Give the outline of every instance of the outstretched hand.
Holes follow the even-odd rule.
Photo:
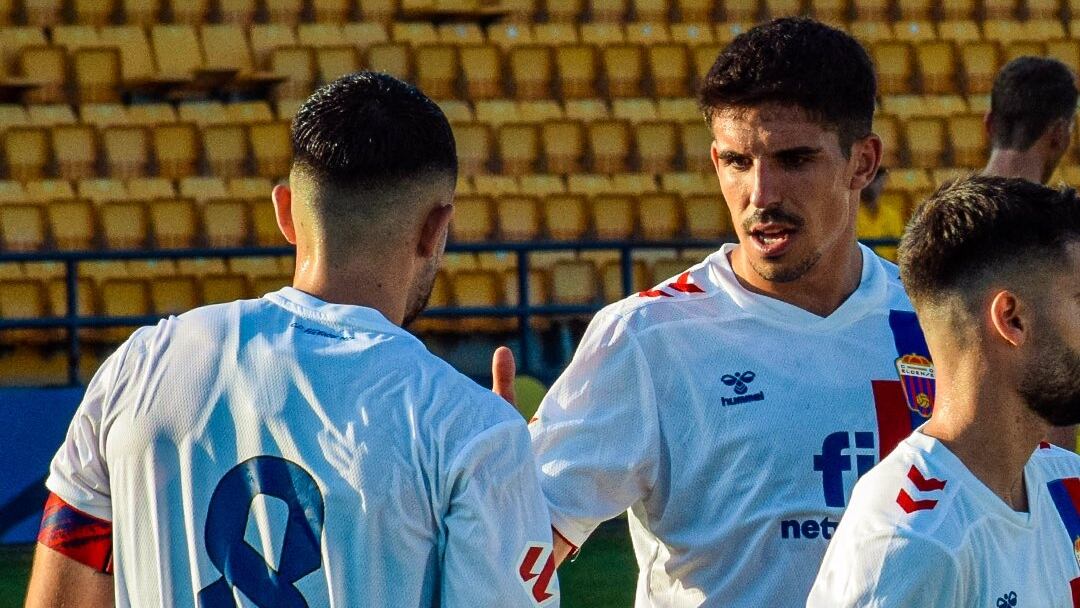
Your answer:
[[[513,352],[507,346],[501,346],[495,350],[492,359],[492,374],[493,380],[492,391],[512,405],[516,405],[516,399],[514,387],[516,368]]]

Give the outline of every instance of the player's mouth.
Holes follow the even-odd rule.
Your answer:
[[[791,247],[798,230],[792,226],[777,224],[756,224],[749,231],[749,235],[753,244],[760,254],[766,258],[782,256]]]

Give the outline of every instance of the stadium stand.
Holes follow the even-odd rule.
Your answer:
[[[407,0],[259,0],[98,2],[27,0],[0,4],[0,314],[3,357],[28,373],[4,373],[3,383],[61,382],[83,376],[129,328],[95,327],[77,331],[95,346],[65,375],[63,328],[14,327],[15,321],[67,315],[66,264],[77,267],[79,317],[163,315],[197,305],[253,295],[287,282],[291,266],[274,256],[289,254],[273,217],[268,191],[289,170],[289,119],[314,87],[358,68],[380,69],[414,81],[442,104],[456,131],[462,170],[451,241],[467,254],[441,270],[431,305],[441,315],[460,307],[509,307],[507,314],[450,322],[444,317],[425,318],[416,329],[434,336],[549,329],[549,319],[568,318],[672,276],[702,257],[696,246],[729,238],[732,230],[708,157],[709,136],[692,95],[722,45],[756,21],[785,14],[810,14],[850,31],[867,45],[879,70],[882,99],[874,129],[885,142],[885,164],[892,170],[877,212],[858,215],[859,237],[882,242],[879,251],[888,256],[913,205],[942,179],[980,167],[987,157],[982,123],[994,74],[1005,61],[1022,52],[1049,55],[1080,69],[1080,6],[1053,0],[884,1],[849,3],[843,0],[549,0],[510,0],[497,5]],[[1059,175],[1080,178],[1080,158],[1074,148]],[[527,302],[549,318],[521,315],[519,292],[527,284]]]

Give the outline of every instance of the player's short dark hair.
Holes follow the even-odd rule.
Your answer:
[[[974,175],[944,185],[917,208],[900,243],[899,260],[901,276],[909,297],[916,303],[941,301],[951,295],[978,297],[972,288],[980,286],[991,273],[997,278],[1013,271],[1029,275],[1036,269],[1056,267],[1064,256],[1066,244],[1080,239],[1080,198],[1072,188],[1053,189],[1024,179]]]
[[[854,141],[870,134],[875,106],[876,80],[872,62],[865,49],[852,36],[808,18],[780,18],[753,28],[735,38],[721,53],[709,71],[699,94],[699,103],[707,121],[711,124],[717,113],[725,108],[746,108],[772,102],[800,107],[816,120],[837,132],[843,153],[847,156]]]
[[[451,128],[442,110],[416,87],[383,73],[364,71],[343,76],[321,87],[308,98],[298,111],[293,121],[291,133],[294,167],[319,184],[343,189],[352,187],[378,188],[423,175],[443,173],[456,180],[458,167],[455,142]]]
[[[1044,134],[1052,122],[1061,119],[1070,119],[1076,111],[1078,96],[1074,73],[1064,64],[1054,59],[1025,56],[1012,60],[996,76],[992,89],[990,118],[993,148],[1026,151]]]

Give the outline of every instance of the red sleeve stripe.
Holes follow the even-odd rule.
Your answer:
[[[571,548],[568,558],[573,559],[578,555],[579,551],[579,547],[571,541],[557,529],[553,527],[552,529],[555,534],[564,542]]]
[[[97,518],[76,509],[51,492],[46,504],[37,542],[100,572],[112,573],[112,529],[111,522]]]

